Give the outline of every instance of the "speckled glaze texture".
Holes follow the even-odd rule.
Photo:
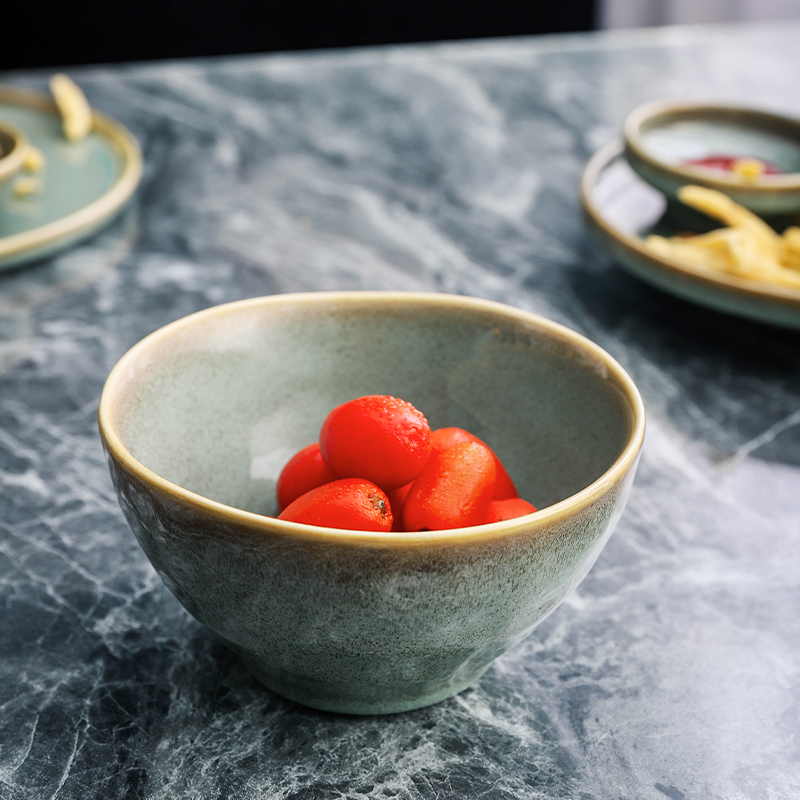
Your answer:
[[[131,129],[143,147],[145,170],[135,203],[104,233],[51,260],[0,275],[0,792],[1,800],[390,800],[796,800],[800,792],[800,713],[800,334],[686,303],[627,273],[586,233],[577,188],[581,167],[597,148],[619,135],[626,114],[644,102],[674,96],[755,105],[795,116],[800,108],[800,23],[785,21],[769,25],[688,28],[71,69],[93,105]],[[192,312],[241,298],[330,289],[442,291],[496,300],[556,320],[596,341],[631,374],[647,407],[647,438],[625,512],[588,575],[530,635],[496,659],[473,687],[435,705],[391,716],[349,716],[312,710],[265,689],[227,645],[184,610],[155,571],[121,514],[97,433],[97,402],[112,365],[143,336]],[[48,72],[4,74],[1,81],[46,91]]]
[[[497,540],[421,545],[405,548],[296,539],[280,534],[269,536],[243,525],[212,520],[141,484],[114,465],[111,472],[125,517],[162,579],[186,609],[228,643],[267,687],[290,699],[324,710],[357,714],[376,714],[404,711],[438,702],[467,688],[481,676],[495,658],[522,639],[580,582],[599,554],[620,515],[630,487],[627,478],[573,517],[562,518],[541,532],[522,531]]]
[[[101,398],[99,421],[114,484],[124,514],[155,568],[184,607],[239,652],[256,676],[275,692],[318,709],[356,714],[401,712],[440,701],[472,685],[495,658],[531,631],[585,576],[617,522],[628,495],[644,432],[644,411],[637,390],[615,361],[580,336],[510,307],[444,295],[322,293],[255,299],[193,315],[151,335],[125,355],[109,376]],[[412,398],[419,409],[428,409],[432,427],[460,426],[480,432],[512,471],[522,496],[533,498],[540,512],[517,520],[465,530],[406,534],[352,534],[275,521],[275,483],[287,455],[315,440],[329,408],[367,392]]]

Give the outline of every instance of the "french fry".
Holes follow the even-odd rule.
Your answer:
[[[679,188],[678,196],[683,202],[721,221],[728,226],[703,234],[667,238],[651,234],[644,241],[648,249],[664,258],[753,280],[767,281],[800,288],[800,227],[789,227],[781,236],[761,219],[720,192],[697,186],[690,185]]]
[[[29,172],[38,172],[42,170],[46,164],[46,159],[41,150],[31,145],[28,149],[23,164],[24,168]]]
[[[722,222],[730,227],[742,227],[753,231],[766,246],[777,246],[780,236],[760,218],[742,206],[736,203],[723,193],[703,187],[692,185],[682,186],[678,191],[678,198],[686,204]]]
[[[800,228],[793,226],[784,231],[782,238],[782,247],[779,261],[786,267],[800,271]]]
[[[765,172],[766,166],[760,159],[752,158],[739,158],[733,163],[732,172],[749,181],[755,181]]]
[[[54,74],[49,82],[52,95],[62,117],[62,123],[65,136],[69,141],[77,141],[85,137],[92,128],[92,114],[91,109],[81,89],[67,76],[63,74]]]
[[[38,178],[23,176],[16,179],[13,185],[13,193],[16,198],[23,198],[38,193],[41,189],[41,182]]]
[[[731,268],[732,264],[729,242],[731,228],[692,237],[675,237],[668,239],[658,236],[649,236],[646,240],[646,244],[654,251],[666,258],[675,258],[705,267],[727,271]]]

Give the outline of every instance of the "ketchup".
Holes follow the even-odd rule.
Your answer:
[[[745,160],[751,160],[747,157],[741,156],[710,155],[702,158],[685,160],[685,164],[726,171],[733,171],[735,163]],[[761,162],[763,165],[763,174],[782,174],[784,171],[775,165],[760,159],[753,159]]]

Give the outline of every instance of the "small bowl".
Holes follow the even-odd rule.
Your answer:
[[[755,213],[767,217],[790,214],[800,210],[800,121],[773,113],[734,106],[675,101],[659,101],[641,106],[629,114],[623,125],[626,158],[639,175],[672,199],[676,198],[678,189],[685,184],[697,184],[720,191]],[[717,155],[756,158],[780,168],[783,174],[763,174],[756,178],[746,178],[735,173],[686,163],[688,161]]]
[[[30,145],[26,137],[18,128],[0,120],[0,182],[8,178],[21,168]]]
[[[621,515],[632,483],[644,434],[644,408],[635,384],[608,354],[581,336],[554,323],[500,304],[448,295],[358,292],[287,295],[246,300],[201,311],[154,332],[125,354],[107,379],[99,405],[99,427],[117,496],[127,521],[160,576],[188,611],[228,643],[267,687],[290,699],[323,710],[360,714],[391,713],[429,705],[462,691],[479,678],[495,658],[528,634],[587,574]],[[434,427],[463,426],[485,440],[500,456],[524,497],[542,510],[518,519],[469,528],[415,533],[376,533],[319,528],[276,519],[275,481],[284,463],[297,450],[316,439],[327,411],[350,398],[371,393],[392,394],[414,403]]]

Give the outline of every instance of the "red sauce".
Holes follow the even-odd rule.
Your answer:
[[[696,166],[727,171],[732,171],[735,163],[747,157],[741,156],[710,155],[702,158],[686,160],[684,163]],[[782,174],[784,171],[775,165],[760,159],[754,159],[761,162],[764,167],[763,174]]]

